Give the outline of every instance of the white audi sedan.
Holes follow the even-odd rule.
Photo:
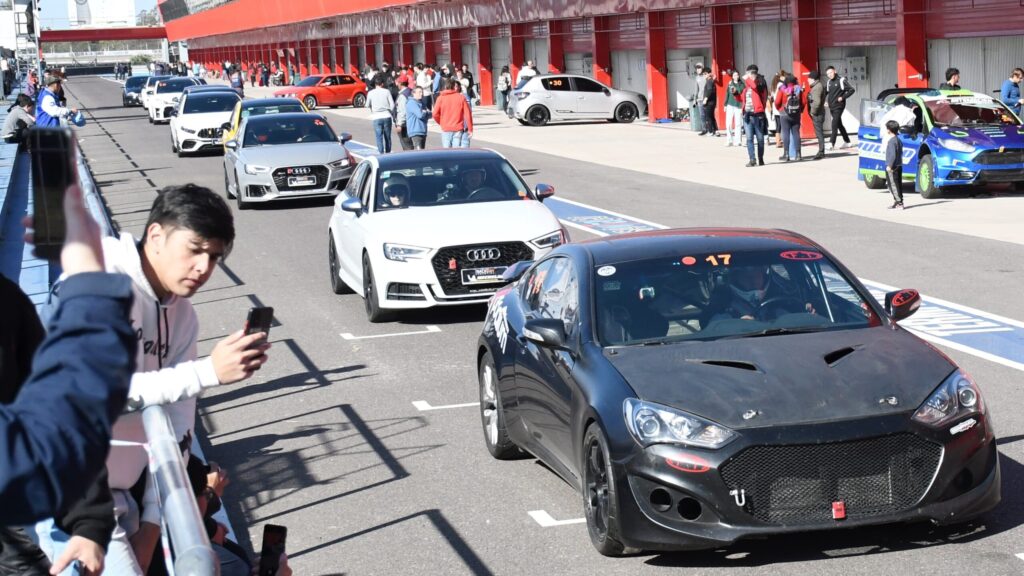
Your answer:
[[[363,294],[368,319],[372,322],[388,321],[398,310],[485,302],[507,282],[502,275],[516,263],[538,259],[568,240],[568,234],[556,217],[542,202],[555,193],[553,187],[540,184],[532,191],[517,170],[502,156],[494,151],[477,149],[450,149],[400,153],[365,158],[357,167],[344,192],[337,196],[329,224],[329,264],[332,290],[338,295],[353,290]]]

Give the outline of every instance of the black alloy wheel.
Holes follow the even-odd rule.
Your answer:
[[[626,551],[626,547],[618,540],[619,530],[617,503],[617,495],[608,447],[602,432],[597,424],[591,424],[584,435],[583,492],[585,517],[590,538],[598,552],[606,556],[622,556]]]
[[[543,105],[535,105],[528,109],[526,115],[528,124],[537,127],[546,125],[550,118],[550,113]]]
[[[329,231],[329,254],[328,254],[331,285],[333,293],[338,295],[352,293],[350,289],[340,277],[340,263],[332,234]]]
[[[637,107],[631,103],[621,103],[616,109],[614,116],[616,122],[623,123],[631,123],[637,119],[639,115],[638,112]]]
[[[372,267],[368,255],[364,253],[363,258],[363,290],[365,310],[368,320],[372,323],[378,323],[390,321],[394,314],[381,309],[379,301],[379,297],[375,288]]]

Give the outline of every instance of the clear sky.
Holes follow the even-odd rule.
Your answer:
[[[43,26],[55,29],[62,29],[68,27],[67,4],[67,0],[40,0],[39,5],[41,9],[41,17]],[[156,4],[156,0],[135,0],[136,13],[143,10],[147,10],[153,8]],[[93,0],[93,2],[99,4],[104,2],[104,0]]]

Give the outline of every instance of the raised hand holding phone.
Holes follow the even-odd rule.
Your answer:
[[[266,341],[273,317],[273,307],[255,307],[250,310],[245,327],[218,342],[211,353],[215,371],[220,384],[232,384],[248,378],[268,360],[266,352],[272,346]]]

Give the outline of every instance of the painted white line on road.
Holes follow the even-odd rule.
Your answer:
[[[341,333],[340,336],[346,340],[355,340],[372,339],[390,337],[437,333],[441,332],[441,329],[435,325],[428,325],[425,330],[409,332],[395,333],[361,336],[355,336],[350,333]]]
[[[556,520],[547,512],[543,510],[538,510],[534,511],[529,511],[528,514],[543,528],[585,523],[586,522],[585,518],[577,518],[565,520]]]
[[[421,411],[426,411],[448,409],[456,408],[475,407],[479,406],[479,402],[456,404],[437,406],[432,406],[429,402],[421,400],[411,402],[414,407]]]
[[[1024,560],[1024,553],[1020,553],[1016,554],[1016,557],[1022,560]]]

